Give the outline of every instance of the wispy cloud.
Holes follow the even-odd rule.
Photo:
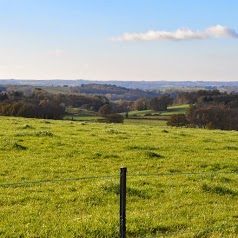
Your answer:
[[[114,37],[110,40],[115,41],[147,41],[166,40],[179,41],[188,40],[199,39],[220,38],[224,37],[229,38],[234,38],[238,39],[238,33],[233,29],[226,27],[227,26],[215,25],[217,26],[212,26],[207,28],[203,31],[193,31],[189,29],[183,28],[177,29],[177,30],[173,32],[165,31],[155,31],[151,30],[146,32],[138,33],[125,33],[121,36],[117,37]]]

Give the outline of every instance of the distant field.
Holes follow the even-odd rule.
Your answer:
[[[57,94],[57,93],[61,93],[66,94],[64,93],[68,94],[66,93],[71,93],[70,87],[54,86],[43,86],[39,87],[46,91],[50,93]]]
[[[153,126],[166,126],[166,121],[164,120],[153,120],[143,119],[145,120],[141,119],[125,119],[123,124],[128,125],[138,125]]]
[[[96,122],[97,120],[98,119],[102,117],[97,116],[97,112],[90,111],[85,109],[73,108],[68,108],[67,111],[68,114],[63,117],[64,120],[68,120],[81,121]]]
[[[139,116],[144,116],[145,114],[154,113],[158,113],[158,112],[151,110],[138,110],[134,111],[131,111],[128,113],[130,117],[131,116],[136,116],[134,115]]]
[[[66,120],[81,121],[94,122],[98,121],[96,120],[102,117],[96,116],[90,116],[76,115],[70,116],[72,115],[67,115],[62,119]]]
[[[128,125],[135,125],[162,126],[166,126],[166,124],[172,114],[183,113],[185,113],[186,109],[190,106],[186,104],[187,105],[184,105],[168,107],[168,110],[165,112],[161,112],[150,110],[133,111],[129,112],[129,118],[132,118],[129,120],[125,120],[125,122],[124,123]]]
[[[190,105],[186,104],[184,105],[174,106],[168,107],[168,109],[165,113],[164,111],[162,112],[150,110],[146,110],[134,111],[129,112],[129,115],[133,116],[135,115],[140,116],[144,116],[146,114],[158,115],[162,116],[165,115],[169,115],[179,113],[184,113],[189,106]]]
[[[185,113],[186,109],[190,106],[187,104],[186,105],[182,105],[169,107],[168,108],[167,112],[163,112],[162,115],[168,115],[180,113]]]
[[[128,169],[127,192],[127,231],[128,237],[203,237],[238,237],[238,190],[237,186],[238,178],[238,132],[233,131],[207,130],[184,128],[175,128],[153,125],[139,125],[129,120],[125,120],[125,124],[107,124],[86,122],[42,120],[7,117],[0,117],[0,237],[82,237],[86,238],[97,237],[118,237],[119,225],[119,168],[125,165]]]

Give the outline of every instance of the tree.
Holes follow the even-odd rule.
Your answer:
[[[65,108],[52,101],[46,100],[42,100],[39,105],[40,117],[40,118],[49,119],[60,119],[63,115],[65,112]]]
[[[184,126],[188,124],[188,122],[186,118],[185,114],[181,114],[183,113],[179,114],[175,114],[171,115],[170,119],[168,120],[167,125],[172,126],[180,127]]]
[[[173,104],[173,98],[169,97],[171,96],[169,96],[164,95],[166,96],[159,97],[161,98],[156,97],[151,100],[150,103],[150,107],[152,110],[159,111],[166,111],[168,106]]]
[[[112,106],[110,104],[106,104],[101,107],[100,108],[98,112],[99,115],[104,117],[110,114],[112,114],[113,110],[112,111]]]
[[[131,101],[121,100],[116,100],[118,101],[114,101],[114,106],[113,108],[115,112],[119,113],[124,112],[128,112],[130,110],[132,103]]]
[[[238,108],[230,108],[229,105],[219,104],[208,104],[204,104],[194,105],[189,108],[187,114],[187,118],[191,124],[197,126],[201,128],[215,129],[228,130],[238,130]]]
[[[5,93],[1,93],[0,96],[0,100],[1,102],[8,99],[8,96],[6,92]]]
[[[25,103],[25,105],[24,103],[18,111],[17,116],[24,117],[32,118],[30,117],[36,117],[36,111],[34,107],[33,106],[33,105]]]
[[[132,108],[134,110],[147,110],[148,108],[148,101],[146,99],[140,98],[138,99],[133,103]]]

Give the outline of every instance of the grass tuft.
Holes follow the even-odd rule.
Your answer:
[[[18,142],[11,141],[9,142],[4,145],[4,148],[10,150],[12,149],[13,150],[25,150],[28,148],[24,146],[17,143]]]
[[[106,129],[106,132],[110,134],[126,134],[126,132],[123,132],[113,128],[108,128],[110,129]]]
[[[126,149],[131,150],[157,150],[160,148],[156,147],[150,146],[145,146],[133,145],[129,145],[131,146],[127,146]]]
[[[127,196],[130,197],[136,197],[144,199],[149,199],[151,196],[144,190],[136,188],[131,187],[127,187]]]
[[[230,150],[238,150],[238,146],[226,146],[225,149]]]
[[[38,136],[47,136],[52,137],[53,135],[54,134],[48,131],[43,130],[43,131],[36,132],[35,135]]]
[[[156,158],[163,158],[165,157],[157,153],[149,151],[146,151],[144,154],[145,158],[153,159]]]
[[[221,186],[217,185],[213,185],[203,184],[202,187],[202,191],[210,193],[212,193],[220,195],[228,195],[237,196],[238,194],[238,192],[226,187]]]
[[[35,128],[31,125],[26,124],[21,128],[24,129],[32,129]]]
[[[120,194],[120,185],[117,183],[112,183],[104,185],[103,184],[102,188],[105,192],[110,193],[112,193],[118,195]]]

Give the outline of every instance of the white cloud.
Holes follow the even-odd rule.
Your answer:
[[[184,40],[201,39],[218,38],[225,37],[230,38],[234,38],[238,39],[238,33],[233,29],[224,26],[218,25],[214,26],[212,26],[207,28],[203,31],[193,31],[189,29],[182,28],[177,30],[173,32],[165,31],[155,31],[151,30],[143,33],[125,33],[121,36],[117,37],[114,37],[110,40],[115,41],[148,41],[165,40],[169,40],[180,41]]]

